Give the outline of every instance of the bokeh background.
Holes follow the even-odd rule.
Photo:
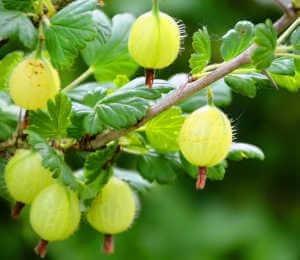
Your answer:
[[[159,186],[140,196],[141,206],[139,216],[131,229],[115,238],[116,253],[110,257],[99,253],[104,238],[84,222],[76,234],[66,241],[50,244],[47,259],[52,260],[87,260],[106,259],[117,260],[121,259],[142,260],[194,260],[198,259],[209,260],[300,260],[300,194],[299,190],[300,146],[299,130],[300,126],[300,95],[282,90],[265,89],[258,92],[257,98],[253,99],[234,95],[232,105],[224,109],[234,121],[238,133],[237,140],[258,145],[263,149],[266,155],[265,161],[245,161],[237,163],[231,162],[223,182],[208,182],[205,191],[195,192],[194,181],[184,176],[180,177],[173,186]],[[277,19],[281,14],[280,9],[270,0],[161,0],[161,9],[180,20],[186,25],[188,37],[185,42],[185,51],[171,67],[158,73],[160,78],[167,78],[176,73],[189,71],[187,62],[191,51],[191,36],[200,26],[207,25],[213,39],[215,63],[220,60],[219,48],[222,35],[240,20],[249,20],[255,23],[263,22],[266,18]],[[0,259],[40,259],[33,253],[33,248],[39,239],[33,232],[28,222],[28,208],[18,222],[10,218],[10,204],[0,199]],[[138,16],[151,8],[151,0],[107,0],[104,10],[110,17],[120,12],[130,12]]]

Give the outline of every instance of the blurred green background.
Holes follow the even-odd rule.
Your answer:
[[[167,260],[193,260],[197,259],[210,260],[220,259],[225,260],[300,260],[300,194],[299,190],[300,146],[299,132],[300,126],[300,95],[290,93],[284,90],[267,89],[259,91],[256,99],[252,100],[234,94],[233,104],[225,110],[233,120],[238,133],[237,141],[256,144],[264,150],[266,157],[264,162],[256,161],[230,162],[224,182],[208,182],[205,191],[195,192],[194,181],[184,176],[180,177],[173,186],[160,186],[140,196],[141,206],[138,218],[130,231],[115,237],[116,253],[110,257],[99,253],[104,237],[83,222],[76,234],[66,241],[50,244],[47,259],[63,260],[67,259],[78,260],[111,259],[152,260],[156,259]],[[189,71],[187,63],[191,48],[191,34],[203,25],[207,25],[213,39],[215,63],[221,58],[218,49],[221,42],[221,36],[239,20],[249,20],[255,23],[263,22],[268,17],[274,20],[281,15],[279,8],[270,0],[170,0],[162,1],[160,9],[183,21],[186,26],[188,37],[185,43],[185,51],[171,67],[158,73],[160,78],[167,78],[176,73]],[[0,259],[40,259],[34,254],[33,249],[39,239],[32,231],[28,221],[28,208],[19,221],[15,221],[10,218],[10,205],[1,199],[0,234]],[[104,10],[111,17],[118,12],[130,12],[138,16],[151,8],[151,0],[107,0]]]

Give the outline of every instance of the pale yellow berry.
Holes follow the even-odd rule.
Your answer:
[[[7,165],[5,171],[5,182],[8,190],[11,195],[16,201],[21,202],[25,204],[30,204],[40,191],[47,187],[55,182],[55,178],[52,178],[52,173],[47,169],[42,166],[42,161],[41,157],[39,153],[28,150],[18,150],[15,154],[10,160]]]
[[[34,230],[43,240],[52,241],[63,240],[67,238],[75,232],[80,222],[81,213],[80,209],[80,205],[79,201],[75,192],[61,184],[56,183],[48,187],[41,192],[39,194],[34,200],[31,207],[30,216],[30,221],[31,225]]]
[[[54,98],[59,91],[60,87],[60,81],[58,73],[52,66],[49,62],[44,59],[39,59],[32,56],[25,59],[20,63],[16,67],[13,71],[10,78],[9,83],[9,92],[14,102],[19,106],[27,110],[33,110],[45,108],[48,100]]]
[[[152,12],[148,12],[137,19],[132,28],[129,39],[129,51],[131,55],[138,64],[145,68],[152,69],[161,69],[166,67],[173,63],[177,57],[180,49],[180,30],[178,25],[174,19],[165,13],[159,12],[157,17]]]
[[[135,197],[128,184],[125,182],[113,176],[108,183],[104,187],[100,193],[92,203],[91,207],[87,214],[87,219],[90,224],[97,230],[106,234],[116,234],[124,231],[128,229],[134,220],[136,209]]]
[[[192,113],[185,121],[180,132],[179,141],[180,148],[185,158],[191,163],[200,167],[212,167],[225,159],[230,149],[232,141],[232,130],[230,122],[225,114],[217,108],[213,106],[207,105]]]

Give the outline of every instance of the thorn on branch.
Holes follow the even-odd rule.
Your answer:
[[[279,90],[279,88],[277,84],[273,78],[272,77],[267,70],[264,70],[263,72],[266,76],[271,82],[274,87],[278,90]]]

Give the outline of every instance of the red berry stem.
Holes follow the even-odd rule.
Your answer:
[[[196,189],[199,190],[203,190],[205,187],[207,175],[208,171],[206,167],[199,167],[198,169],[198,173],[196,185]]]
[[[47,250],[48,241],[46,240],[41,239],[39,243],[35,248],[34,251],[35,249],[36,254],[40,256],[42,258],[44,258],[46,256]]]
[[[149,88],[152,88],[154,82],[155,76],[155,70],[153,69],[147,69],[145,70],[146,76],[146,82],[145,82],[147,86],[148,84]]]
[[[105,234],[104,239],[105,237],[104,243],[102,249],[102,253],[113,254],[114,252],[114,240],[113,235],[109,234]]]
[[[26,110],[24,118],[22,127],[24,131],[25,130],[26,130],[29,125],[28,116],[29,116],[29,112],[30,111]]]
[[[16,203],[12,211],[11,216],[12,218],[17,219],[18,219],[24,206],[25,206],[25,204],[21,202],[16,202]]]

